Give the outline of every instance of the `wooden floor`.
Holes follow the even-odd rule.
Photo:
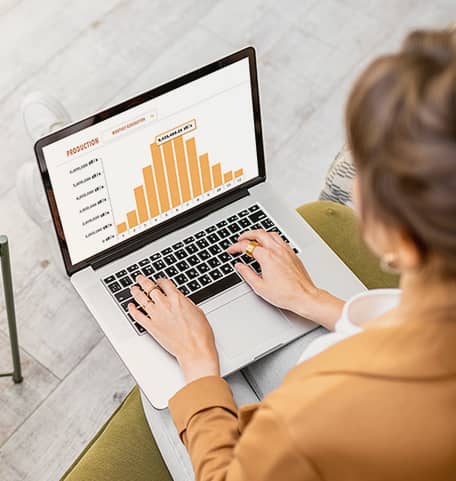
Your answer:
[[[344,139],[342,121],[343,105],[352,81],[362,66],[377,54],[397,46],[406,31],[417,26],[441,26],[456,18],[455,0],[212,0],[183,0],[173,4],[164,0],[41,0],[0,0],[0,153],[0,231],[11,238],[19,331],[25,382],[16,386],[7,378],[0,379],[0,480],[5,481],[34,480],[57,480],[130,390],[133,381],[67,280],[58,273],[39,229],[26,217],[16,199],[15,175],[20,165],[33,157],[32,146],[24,131],[18,108],[24,95],[31,90],[41,89],[58,96],[76,119],[249,44],[255,45],[258,51],[266,151],[270,177],[277,188],[293,207],[317,197],[325,171]],[[11,368],[3,299],[0,305],[0,371]]]

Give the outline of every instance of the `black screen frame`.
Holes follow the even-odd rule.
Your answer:
[[[51,213],[66,271],[69,276],[87,267],[92,266],[98,267],[130,253],[171,231],[176,230],[212,212],[222,205],[236,200],[243,196],[248,195],[248,189],[266,180],[266,171],[260,107],[258,79],[255,49],[250,46],[184,75],[104,110],[63,128],[40,139],[35,143],[34,149]],[[75,264],[72,263],[64,233],[43,151],[43,148],[55,142],[142,104],[241,60],[245,58],[249,60],[250,79],[258,169],[258,176],[230,189],[206,201],[199,206],[194,207],[140,233]]]

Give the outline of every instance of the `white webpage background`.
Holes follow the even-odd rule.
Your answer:
[[[135,208],[134,187],[143,184],[142,168],[151,163],[150,144],[154,142],[156,135],[195,118],[198,127],[194,131],[184,135],[184,139],[195,136],[198,155],[208,152],[210,165],[222,162],[222,171],[244,168],[243,181],[256,177],[258,173],[248,58],[238,62],[102,122],[47,146],[43,150],[68,247],[72,264],[77,263],[114,245],[124,239],[116,235],[109,243],[102,244],[101,239],[106,233],[85,239],[81,225],[82,219],[72,185],[74,178],[70,178],[69,171],[76,166],[96,157],[102,159],[113,212],[113,233],[117,223],[126,220],[126,212]],[[154,113],[157,119],[105,141],[106,133],[124,123],[133,121],[139,117]],[[103,142],[68,159],[67,150],[98,136]],[[167,218],[172,217],[171,211]]]

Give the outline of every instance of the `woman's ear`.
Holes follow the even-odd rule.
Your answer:
[[[397,232],[396,246],[398,258],[400,269],[404,271],[409,270],[414,270],[420,267],[422,263],[422,255],[417,245],[409,235],[402,231],[403,232]]]

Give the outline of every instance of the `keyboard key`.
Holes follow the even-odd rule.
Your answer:
[[[200,249],[203,249],[209,246],[209,244],[207,240],[205,239],[201,239],[197,241],[196,244]]]
[[[175,255],[179,260],[184,259],[187,255],[187,253],[182,249],[181,249],[177,251],[176,250]]]
[[[172,245],[172,249],[175,250],[181,249],[184,245],[183,242],[178,242]]]
[[[225,228],[222,228],[217,232],[220,238],[223,239],[224,239],[230,236],[230,232]]]
[[[233,215],[229,217],[228,217],[227,221],[230,223],[231,223],[237,220],[238,218],[239,217],[235,214],[236,215]]]
[[[187,286],[190,290],[192,292],[200,288],[201,286],[201,284],[196,280],[191,280],[187,285]]]
[[[146,332],[146,330],[142,325],[137,322],[136,323],[135,321],[134,326],[139,333],[142,334]]]
[[[184,271],[190,267],[190,266],[185,260],[177,263],[176,266],[179,271]]]
[[[197,254],[202,261],[209,259],[211,256],[211,255],[207,250],[203,250]]]
[[[124,269],[116,273],[116,276],[117,278],[122,277],[126,275],[127,275],[127,271]]]
[[[250,215],[249,214],[249,219],[254,223],[266,218],[266,214],[262,211],[257,211]]]
[[[211,254],[215,255],[220,253],[221,252],[222,252],[221,248],[217,245],[212,245],[214,246],[210,246],[209,249],[208,249]]]
[[[152,276],[155,271],[154,270],[152,266],[147,266],[142,269],[142,271],[143,275],[147,277],[148,277]]]
[[[232,235],[229,240],[231,240],[229,241],[233,244],[237,242],[238,242],[239,235]]]
[[[211,226],[205,229],[206,233],[209,233],[207,234],[214,232],[216,230],[216,226],[212,225],[214,226]]]
[[[227,221],[225,220],[223,220],[219,222],[215,225],[219,228],[221,228],[227,225]]]
[[[235,273],[231,274],[211,284],[188,296],[195,304],[199,304],[204,301],[224,291],[229,288],[234,286],[242,282],[240,276]]]
[[[249,213],[250,212],[246,209],[241,211],[238,214],[239,217],[241,218],[247,216]]]
[[[196,267],[201,274],[208,272],[210,269],[208,265],[207,264],[203,262],[196,266]]]
[[[210,259],[207,262],[211,268],[214,268],[222,264],[221,263],[216,257],[214,257]]]
[[[249,212],[254,212],[258,210],[259,210],[259,206],[256,204],[252,205],[252,206],[248,208]]]
[[[232,224],[231,223],[228,227],[229,231],[234,234],[235,233],[240,231],[241,230],[240,226],[236,223]]]
[[[177,285],[179,286],[187,282],[188,280],[187,276],[185,274],[181,273],[182,274],[178,274],[174,279]]]
[[[193,254],[197,252],[198,250],[197,246],[194,244],[190,244],[185,248],[188,253],[189,254]]]
[[[198,280],[203,287],[206,286],[212,282],[211,278],[208,275],[204,275],[199,278],[198,279]]]
[[[226,252],[222,252],[222,253],[218,255],[218,259],[223,263],[230,261],[232,257],[231,256],[231,255]]]
[[[221,278],[223,276],[221,272],[217,267],[216,269],[212,270],[209,274],[213,280],[217,280]]]
[[[115,281],[108,286],[111,292],[114,293],[119,292],[117,291],[121,290],[121,285],[116,281]]]
[[[188,296],[190,294],[190,290],[188,289],[186,285],[183,285],[178,288],[181,291],[183,295]]]
[[[243,218],[239,220],[239,225],[243,228],[248,228],[252,224],[248,218]]]
[[[153,267],[157,270],[165,269],[166,265],[162,259],[160,259],[152,263]]]
[[[277,226],[274,225],[274,226],[268,229],[267,228],[268,232],[276,232],[280,234],[281,233]]]
[[[155,278],[153,279],[166,278],[167,278],[166,274],[162,271],[158,271],[160,272],[156,272],[153,277]]]
[[[128,306],[131,302],[132,303],[137,307],[139,307],[139,305],[134,299],[130,299],[122,303],[121,304],[122,309],[126,312],[128,312]]]
[[[222,249],[225,250],[231,245],[232,245],[229,239],[223,239],[219,244]]]
[[[168,247],[164,249],[161,252],[162,256],[165,256],[171,253],[172,252],[172,248],[170,247]]]
[[[137,271],[139,268],[138,264],[134,264],[132,265],[127,267],[127,271],[131,273],[132,272]]]
[[[187,260],[190,265],[190,266],[194,266],[201,262],[199,258],[195,255],[191,255],[191,256],[187,258]]]
[[[136,279],[138,275],[141,275],[141,271],[139,270],[134,272],[133,272],[130,274],[132,279],[136,282]]]
[[[293,247],[293,250],[295,254],[298,254],[299,252],[297,248],[295,247]]]
[[[127,276],[119,279],[120,284],[124,287],[127,287],[133,284],[133,282],[130,277]]]
[[[234,269],[229,262],[228,264],[221,265],[220,269],[222,272],[222,273],[226,275],[229,274],[234,271]]]
[[[250,229],[253,230],[261,230],[261,225],[259,223],[256,223],[252,224],[252,225]]]
[[[273,226],[274,226],[274,223],[270,220],[272,219],[267,218],[262,221],[261,220],[261,224],[264,229],[268,229]]]
[[[184,244],[187,245],[195,241],[195,240],[194,236],[191,236],[187,237],[187,238],[183,240]]]
[[[166,267],[165,272],[168,277],[172,277],[178,274],[178,271],[175,266],[171,266],[167,268]]]
[[[211,244],[218,242],[220,240],[219,236],[215,233],[213,233],[209,235],[208,234],[207,239]]]
[[[290,242],[288,238],[283,234],[281,234],[281,238],[287,243],[288,243]]]
[[[252,263],[251,266],[259,275],[261,272],[261,268],[260,264],[256,261]]]
[[[201,231],[200,231],[195,234],[195,238],[197,239],[201,239],[202,238],[206,236],[204,235],[206,235],[204,230],[203,230]]]
[[[115,281],[116,279],[117,278],[113,275],[112,275],[108,277],[107,276],[104,280],[104,283],[108,284]]]
[[[151,261],[155,261],[161,257],[161,253],[159,252],[154,254],[150,257]]]
[[[141,267],[143,267],[151,263],[150,259],[146,258],[147,259],[144,259],[138,262],[138,265]]]
[[[199,275],[198,271],[194,268],[191,268],[185,273],[189,279],[194,279],[199,276]]]
[[[177,261],[176,257],[174,255],[170,254],[165,257],[164,260],[165,261],[167,265],[171,265],[176,263]]]
[[[121,303],[132,297],[132,295],[130,291],[130,288],[127,288],[123,290],[114,294],[115,297],[119,303]]]

